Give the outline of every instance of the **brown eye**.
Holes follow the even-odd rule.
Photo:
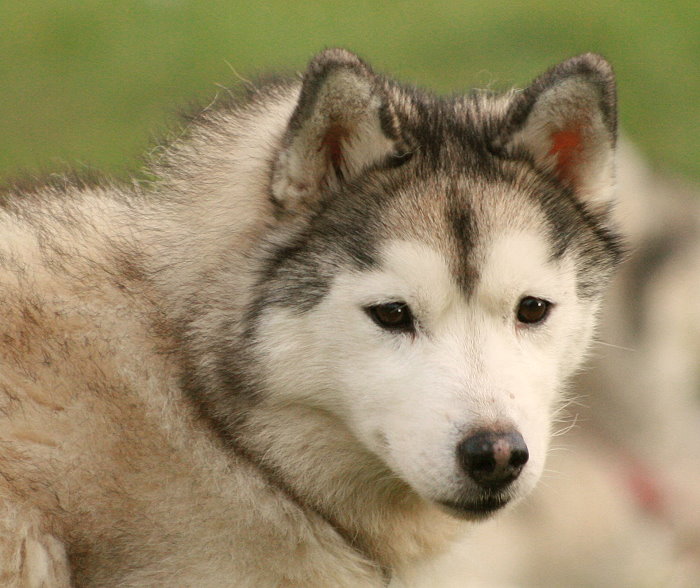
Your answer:
[[[412,332],[414,329],[414,321],[413,316],[407,304],[403,302],[391,302],[367,307],[366,311],[375,323],[386,330],[406,332]]]
[[[543,322],[547,317],[551,307],[551,303],[543,299],[530,296],[526,296],[520,300],[517,310],[517,318],[519,322],[526,324],[534,324]]]

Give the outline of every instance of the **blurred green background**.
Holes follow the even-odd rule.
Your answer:
[[[247,2],[231,0],[112,0],[0,0],[0,177],[21,172],[35,173],[74,167],[99,168],[120,176],[139,165],[139,155],[152,144],[152,138],[170,126],[177,110],[194,100],[204,101],[243,77],[270,70],[300,71],[314,51],[337,44],[355,50],[379,69],[406,81],[448,92],[461,91],[473,86],[498,88],[526,84],[532,77],[559,60],[584,51],[601,52],[613,62],[618,75],[622,127],[655,163],[700,179],[700,7],[698,0],[652,1],[550,0],[530,3],[513,2],[401,0],[340,2],[306,1]]]

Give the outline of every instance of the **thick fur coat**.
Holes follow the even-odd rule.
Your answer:
[[[443,98],[387,80],[346,50],[327,50],[312,60],[302,80],[269,83],[235,104],[218,104],[194,117],[184,137],[169,144],[150,170],[154,180],[127,186],[62,178],[51,184],[11,190],[3,197],[0,231],[0,584],[16,586],[207,586],[368,587],[410,581],[411,570],[444,548],[464,521],[478,521],[529,493],[543,469],[552,420],[567,378],[582,362],[602,293],[621,250],[609,222],[616,127],[614,83],[609,65],[597,55],[583,55],[551,69],[522,92]]]

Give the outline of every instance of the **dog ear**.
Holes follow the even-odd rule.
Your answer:
[[[375,165],[399,161],[407,151],[400,137],[398,121],[382,82],[363,61],[350,52],[340,49],[329,49],[316,56],[310,63],[304,76],[299,98],[282,141],[282,147],[273,166],[272,181],[272,194],[275,201],[287,210],[294,210],[299,206],[312,206],[325,188],[337,186],[354,178],[365,169]]]
[[[505,130],[498,140],[496,145],[515,157],[523,148],[539,168],[551,173],[594,212],[606,212],[610,207],[614,182],[614,151],[616,140],[616,94],[614,74],[607,61],[595,54],[584,54],[557,65],[535,80],[530,86],[515,97],[507,116]]]

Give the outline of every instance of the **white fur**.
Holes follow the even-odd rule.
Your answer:
[[[384,248],[381,267],[369,272],[348,271],[339,275],[325,299],[308,314],[273,311],[261,330],[269,360],[268,385],[283,402],[307,404],[332,414],[396,475],[429,500],[456,500],[465,485],[456,457],[457,444],[476,428],[511,424],[522,433],[530,451],[530,460],[513,489],[515,498],[529,493],[542,472],[548,443],[552,407],[564,377],[581,359],[583,337],[593,316],[577,306],[574,270],[570,263],[550,261],[545,240],[534,232],[509,232],[492,241],[484,252],[485,263],[474,294],[468,298],[459,288],[443,255],[426,245],[411,241],[389,241]],[[367,305],[398,300],[407,302],[419,323],[417,335],[387,333],[373,323],[364,310]],[[556,305],[546,323],[530,328],[516,322],[516,306],[524,295],[543,297]]]

